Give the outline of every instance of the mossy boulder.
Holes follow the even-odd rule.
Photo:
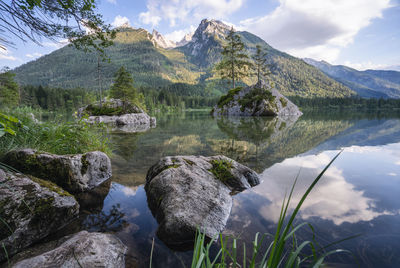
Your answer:
[[[89,152],[85,154],[67,155],[57,155],[38,151],[31,149],[22,149],[8,152],[4,157],[3,162],[13,167],[20,172],[53,182],[64,189],[71,193],[78,193],[92,190],[111,177],[111,162],[107,155],[99,151]]]
[[[93,103],[79,109],[78,108],[77,116],[80,118],[84,116],[119,116],[124,114],[139,113],[143,113],[143,110],[137,106],[129,102],[118,99],[104,99],[101,104],[98,102]]]
[[[244,88],[236,88],[229,91],[227,95],[222,96],[216,106],[214,106],[212,113],[215,116],[227,115],[234,116],[281,116],[285,117],[294,116],[298,117],[302,114],[298,107],[275,89],[268,84],[262,81],[261,81],[254,85]]]
[[[13,172],[4,172],[2,171],[0,175],[0,245],[5,246],[0,251],[0,262],[4,261],[9,257],[51,234],[63,227],[77,217],[79,210],[79,206],[74,197],[53,183],[25,175]]]
[[[101,105],[97,102],[78,109],[77,118],[81,118],[87,115],[86,122],[91,123],[104,123],[113,125],[115,130],[126,132],[144,132],[156,126],[156,117],[151,117],[143,110],[139,107],[129,102],[123,101],[119,99],[104,99]]]
[[[232,205],[232,195],[259,184],[259,178],[256,172],[225,156],[206,157],[202,156],[175,156],[163,158],[148,170],[145,187],[149,207],[159,224],[157,232],[158,237],[169,246],[176,249],[185,249],[193,245],[196,230],[199,226],[211,238],[223,230],[228,219]]]

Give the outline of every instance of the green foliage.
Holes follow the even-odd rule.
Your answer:
[[[2,27],[3,36],[0,40],[0,48],[2,49],[13,44],[9,39],[10,34],[23,41],[30,40],[40,45],[42,37],[54,40],[61,38],[70,40],[72,45],[77,48],[86,51],[93,49],[103,54],[105,48],[112,44],[111,39],[115,37],[115,31],[111,29],[110,25],[106,25],[102,19],[102,15],[95,13],[95,0],[41,1],[43,0],[12,0],[14,1],[2,2],[0,13],[3,21],[6,22]],[[88,28],[91,33],[89,34],[85,33]]]
[[[229,90],[226,95],[221,96],[217,104],[218,104],[218,107],[221,108],[229,103],[234,100],[234,96],[243,88],[240,87]]]
[[[226,182],[233,179],[233,174],[231,173],[232,163],[231,161],[225,160],[213,160],[209,162],[212,164],[212,168],[209,170],[216,178],[217,179],[223,182]]]
[[[252,68],[253,66],[254,73],[257,77],[257,82],[260,82],[262,78],[271,73],[268,68],[269,68],[269,64],[265,63],[267,62],[267,53],[266,49],[261,47],[262,46],[258,44],[257,46],[256,44],[256,51],[252,58],[254,62]]]
[[[223,79],[231,79],[232,83],[234,89],[236,81],[248,75],[248,70],[251,66],[251,64],[248,60],[248,57],[245,51],[244,43],[241,41],[241,37],[234,31],[232,26],[230,31],[226,37],[227,44],[223,46],[222,57],[222,59],[215,67],[216,70]]]
[[[114,83],[111,88],[109,94],[111,98],[120,99],[126,103],[130,102],[131,103],[144,108],[144,104],[142,99],[139,95],[136,88],[134,88],[133,83],[133,79],[130,73],[129,74],[123,66],[116,73]]]
[[[77,122],[66,122],[58,120],[49,122],[35,123],[26,113],[26,109],[20,109],[18,108],[9,113],[20,119],[21,123],[16,130],[16,135],[5,135],[0,138],[0,156],[13,149],[26,148],[30,148],[57,154],[72,154],[83,153],[96,150],[105,152],[111,156],[111,147],[109,143],[105,129],[100,124],[97,128],[92,125],[90,126],[81,120]]]
[[[15,129],[16,126],[19,122],[20,121],[16,118],[12,116],[7,115],[2,113],[0,113],[0,138],[7,133],[11,135],[15,135],[16,134]]]
[[[18,84],[14,81],[15,74],[10,71],[6,68],[0,73],[0,106],[7,107],[13,107],[18,105],[20,97],[19,88]]]
[[[191,267],[199,267],[206,268],[219,267],[223,268],[228,267],[246,267],[253,268],[258,267],[262,268],[267,267],[274,268],[283,266],[288,268],[309,266],[310,267],[321,267],[326,257],[332,254],[349,251],[338,249],[326,252],[327,248],[340,242],[354,237],[350,237],[321,248],[315,240],[314,230],[310,225],[313,235],[312,241],[304,241],[299,245],[295,234],[298,230],[308,224],[304,223],[294,226],[294,220],[307,197],[329,167],[339,155],[339,152],[314,180],[302,197],[291,215],[287,215],[290,202],[296,183],[297,177],[290,192],[288,199],[284,198],[275,234],[271,236],[272,240],[269,244],[265,243],[268,236],[257,233],[250,248],[252,254],[246,257],[246,244],[243,244],[243,256],[242,263],[239,263],[238,252],[237,239],[234,239],[230,242],[220,234],[219,245],[219,251],[212,257],[210,251],[211,245],[216,241],[216,237],[209,241],[206,236],[201,230],[197,232],[194,247]],[[305,252],[306,247],[310,247],[311,255]]]
[[[95,97],[94,93],[82,88],[70,88],[72,89],[55,88],[39,86],[21,86],[21,105],[39,108],[44,109],[50,111],[55,111],[59,112],[63,111],[67,112],[71,112],[85,105],[94,101]]]
[[[282,107],[286,107],[288,102],[287,101],[285,98],[282,97],[279,99],[282,105]]]
[[[254,107],[258,107],[261,103],[264,100],[268,101],[272,106],[275,100],[275,96],[273,96],[271,92],[267,90],[261,88],[257,88],[255,87],[238,101],[241,106],[241,110],[243,111],[247,108],[253,109]]]

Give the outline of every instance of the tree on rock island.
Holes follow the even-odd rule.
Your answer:
[[[114,83],[112,86],[110,90],[110,97],[123,100],[125,102],[129,101],[130,102],[136,104],[138,104],[138,94],[136,89],[134,88],[133,83],[133,79],[130,73],[126,71],[127,70],[123,67],[122,67],[116,72],[115,77]]]
[[[260,82],[262,78],[272,73],[268,70],[270,65],[266,63],[267,59],[266,58],[267,53],[265,49],[263,49],[260,45],[256,45],[256,53],[252,56],[253,62],[254,60],[253,67],[254,73],[257,77],[257,82]]]
[[[248,70],[250,69],[251,65],[248,59],[248,56],[245,52],[244,44],[241,40],[240,36],[236,33],[232,27],[228,34],[226,37],[227,44],[223,46],[222,56],[222,60],[215,66],[216,71],[220,74],[223,79],[230,79],[232,83],[233,88],[235,88],[236,81],[248,75]]]

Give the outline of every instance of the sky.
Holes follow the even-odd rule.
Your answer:
[[[318,60],[324,60],[332,64],[343,64],[360,70],[369,69],[396,69],[400,71],[400,0],[145,0],[141,1],[125,0],[99,0],[98,5],[98,11],[107,23],[118,26],[126,22],[136,28],[143,28],[151,32],[154,28],[172,41],[178,41],[187,33],[194,31],[203,18],[217,19],[233,25],[238,30],[245,30],[257,35],[275,48],[300,58],[308,57]],[[61,47],[64,43],[55,43],[48,40],[41,40],[42,46],[29,42],[24,43],[17,39],[12,39],[16,46],[5,51],[0,49],[0,67],[6,66],[13,68],[49,53]]]

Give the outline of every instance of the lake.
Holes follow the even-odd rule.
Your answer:
[[[342,148],[342,153],[325,174],[306,200],[298,217],[296,224],[306,221],[313,226],[319,243],[325,245],[358,234],[358,237],[342,242],[336,247],[350,250],[352,254],[337,254],[327,260],[332,267],[400,267],[400,117],[380,114],[345,114],[335,113],[304,115],[297,120],[285,121],[269,118],[228,118],[214,119],[206,113],[196,112],[187,112],[179,115],[157,116],[157,128],[144,133],[112,133],[110,138],[116,149],[112,158],[113,176],[111,185],[103,191],[97,211],[89,208],[80,219],[81,228],[96,231],[114,232],[128,247],[127,267],[148,267],[153,237],[154,241],[153,267],[189,267],[192,253],[169,250],[155,235],[158,225],[148,208],[144,186],[147,170],[163,156],[174,155],[202,155],[207,156],[223,154],[257,171],[262,179],[261,184],[251,189],[235,195],[231,214],[223,234],[238,237],[241,244],[246,241],[248,248],[256,233],[274,233],[285,193],[289,191],[298,172],[299,176],[290,208],[294,208],[310,183]],[[297,233],[297,239],[312,239],[312,230],[306,226]]]

